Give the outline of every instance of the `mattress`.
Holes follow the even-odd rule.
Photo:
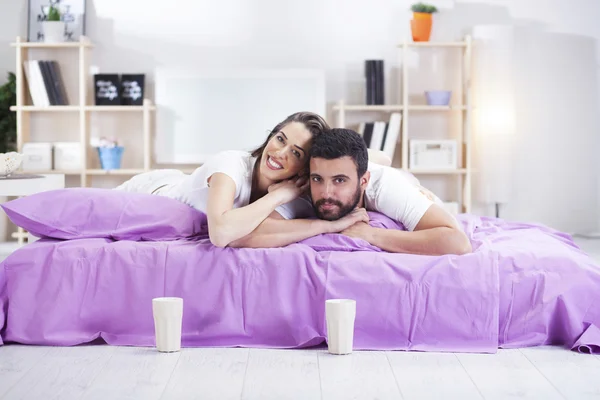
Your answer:
[[[541,225],[510,222],[493,218],[464,215],[458,217],[473,246],[473,253],[462,255],[429,256],[386,253],[364,241],[337,234],[320,235],[286,247],[269,249],[238,249],[214,247],[205,235],[170,241],[136,241],[93,238],[70,240],[43,239],[19,249],[0,264],[0,341],[29,344],[71,346],[101,339],[112,345],[154,346],[154,330],[151,299],[167,295],[184,298],[182,347],[225,347],[302,348],[326,342],[325,299],[348,298],[357,300],[354,343],[355,350],[404,350],[494,353],[498,349],[552,344],[584,352],[600,351],[600,267],[565,234]],[[390,226],[394,221],[371,213],[371,219]]]

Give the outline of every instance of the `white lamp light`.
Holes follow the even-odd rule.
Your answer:
[[[475,131],[477,146],[477,168],[478,174],[477,185],[480,189],[482,203],[496,205],[496,214],[498,218],[500,205],[509,202],[512,176],[512,170],[516,124],[515,115],[515,67],[514,44],[514,28],[510,26],[496,25],[480,25],[473,28],[474,51],[473,56],[473,82],[475,110]]]

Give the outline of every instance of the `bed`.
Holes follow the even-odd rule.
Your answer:
[[[327,336],[324,312],[326,298],[351,298],[357,301],[354,348],[358,350],[404,350],[493,353],[499,348],[515,348],[551,344],[586,353],[600,352],[600,267],[565,234],[541,225],[510,222],[493,218],[464,215],[458,217],[474,248],[468,255],[426,256],[387,253],[361,240],[334,234],[321,235],[278,249],[238,249],[214,247],[207,238],[206,216],[173,200],[154,196],[120,193],[99,189],[63,189],[15,200],[3,206],[12,221],[43,238],[16,251],[0,264],[0,341],[40,345],[72,346],[100,339],[111,345],[154,346],[154,333],[151,298],[163,296],[176,296],[184,298],[183,347],[228,347],[299,348],[324,344]],[[371,225],[401,230],[399,224],[380,214],[370,213]]]

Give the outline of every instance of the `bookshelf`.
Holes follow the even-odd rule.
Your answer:
[[[90,51],[94,46],[87,37],[82,36],[79,41],[59,43],[27,42],[18,37],[11,45],[16,50],[16,105],[10,108],[16,113],[17,125],[17,151],[22,152],[24,144],[31,141],[30,120],[32,113],[69,114],[78,114],[79,141],[83,168],[75,170],[59,170],[27,171],[28,173],[49,174],[56,173],[73,176],[79,176],[79,185],[83,188],[91,185],[91,176],[130,176],[151,170],[152,166],[151,147],[151,117],[156,108],[149,99],[143,99],[143,105],[123,106],[99,106],[88,103],[88,99],[94,97],[88,95],[90,73],[88,71]],[[90,142],[90,125],[91,113],[138,113],[142,121],[142,146],[143,152],[142,165],[138,168],[111,170],[93,169],[89,168],[92,155],[92,148]],[[29,90],[24,71],[24,62],[29,60],[31,49],[46,49],[52,51],[77,51],[78,74],[77,72],[78,96],[70,96],[71,105],[61,105],[39,106],[33,105],[29,94]],[[63,75],[64,81],[68,79],[67,75]],[[119,117],[110,115],[114,118]]]
[[[398,112],[402,115],[400,136],[400,150],[396,144],[396,151],[401,150],[401,165],[397,167],[417,175],[457,176],[460,181],[459,203],[463,212],[471,213],[472,195],[472,145],[471,134],[472,112],[471,97],[472,99],[471,75],[472,40],[470,36],[466,36],[463,41],[453,42],[414,42],[407,40],[398,45],[400,55],[399,84],[400,104],[373,105],[357,104],[347,104],[343,99],[334,105],[333,109],[337,117],[336,123],[338,127],[346,127],[346,113],[373,112],[387,113]],[[415,105],[409,103],[409,77],[407,63],[409,48],[448,48],[462,51],[461,74],[461,85],[456,97],[460,99],[459,104],[446,106]],[[455,112],[460,114],[461,128],[458,153],[459,157],[459,168],[450,170],[446,169],[410,169],[408,156],[410,136],[408,130],[408,124],[411,114],[416,112],[421,113],[448,113]]]

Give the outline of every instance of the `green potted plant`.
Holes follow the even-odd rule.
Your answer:
[[[418,42],[424,42],[429,41],[433,21],[432,14],[438,12],[437,8],[432,5],[421,3],[412,4],[411,9],[413,13],[413,18],[411,21],[411,29],[413,41]]]
[[[0,153],[5,153],[17,150],[16,149],[16,134],[17,122],[15,112],[10,110],[10,107],[16,105],[16,78],[14,73],[10,72],[8,74],[8,80],[4,85],[0,86]]]
[[[64,42],[65,22],[61,20],[61,15],[60,11],[56,5],[50,5],[46,19],[42,22],[44,34],[44,41],[49,43],[60,42]]]

